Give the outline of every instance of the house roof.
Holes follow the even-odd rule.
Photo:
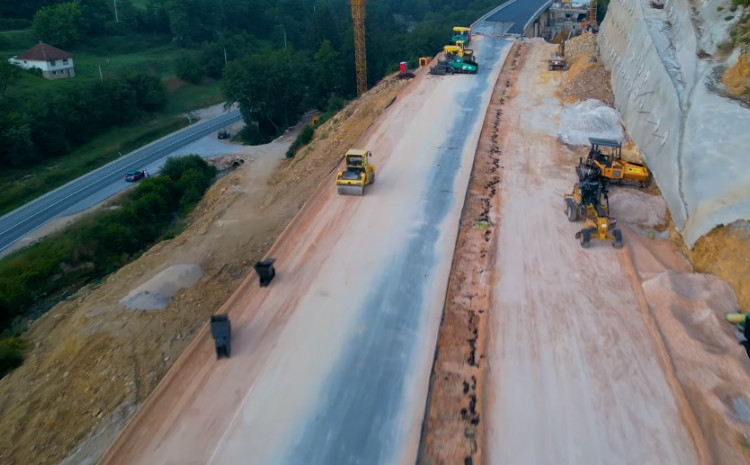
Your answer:
[[[46,61],[70,58],[72,58],[72,54],[47,44],[40,41],[38,44],[17,57],[19,59],[25,60]]]

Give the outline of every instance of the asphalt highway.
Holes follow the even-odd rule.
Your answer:
[[[131,169],[140,169],[164,159],[177,150],[207,135],[241,119],[240,111],[235,109],[220,116],[197,123],[126,155],[102,167],[64,185],[13,211],[0,218],[0,252],[4,251],[28,234],[55,218],[84,210],[127,188],[129,184],[124,181],[124,174]]]
[[[552,3],[551,0],[512,0],[499,8],[487,16],[484,20],[488,22],[503,23],[509,26],[504,32],[511,34],[523,34],[524,26],[534,19],[536,14],[545,7],[547,7]]]

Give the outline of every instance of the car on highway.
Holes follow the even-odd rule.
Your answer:
[[[126,173],[125,177],[125,181],[128,182],[136,182],[146,177],[146,171],[144,170],[131,170]]]

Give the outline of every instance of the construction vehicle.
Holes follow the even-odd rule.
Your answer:
[[[567,70],[568,68],[567,61],[565,57],[565,42],[564,40],[559,43],[558,48],[558,52],[551,54],[548,60],[548,67],[549,71],[558,70]]]
[[[371,152],[366,150],[350,149],[345,155],[345,169],[338,172],[335,182],[338,194],[343,195],[363,195],[366,186],[375,182],[375,167],[370,162]]]
[[[631,182],[638,183],[643,187],[647,186],[650,182],[651,178],[651,173],[644,164],[626,161],[621,158],[622,153],[621,142],[614,140],[589,137],[591,147],[585,163],[582,159],[579,163],[579,171],[585,168],[593,169],[595,167],[601,174],[601,176],[604,180],[614,182]],[[602,148],[609,149],[605,152]]]
[[[456,45],[460,41],[467,45],[471,42],[471,29],[468,27],[453,27],[453,35],[448,45]]]
[[[436,65],[430,68],[430,74],[436,75],[455,74],[476,74],[478,70],[478,64],[472,58],[461,56],[466,49],[459,46],[453,45],[446,45],[444,48],[444,59],[439,59]]]
[[[570,222],[574,222],[586,217],[586,205],[594,205],[598,211],[605,215],[609,212],[608,192],[605,185],[595,179],[584,179],[575,184],[572,193],[564,195],[565,203],[565,212]]]
[[[745,348],[748,357],[750,357],[750,315],[743,313],[728,313],[725,317],[728,322],[737,326],[744,338],[739,340],[739,344]]]
[[[223,356],[230,357],[231,325],[228,316],[224,314],[217,314],[210,317],[210,326],[211,334],[215,342],[215,346],[217,359]]]
[[[476,56],[473,49],[466,48],[464,41],[459,41],[454,45],[460,48],[457,52],[458,56],[468,60],[476,62]],[[445,46],[444,49],[445,52]]]
[[[570,222],[576,221],[582,217],[584,221],[582,227],[575,235],[583,248],[587,248],[592,240],[609,240],[614,248],[621,248],[623,244],[621,230],[615,229],[616,220],[609,217],[609,207],[606,189],[600,182],[593,180],[585,180],[575,184],[572,194],[565,194],[565,212]]]
[[[561,70],[567,70],[568,68],[566,60],[564,56],[557,54],[551,54],[548,60],[548,71]]]

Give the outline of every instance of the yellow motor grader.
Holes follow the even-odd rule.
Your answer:
[[[583,219],[582,229],[576,233],[575,237],[579,240],[582,247],[587,248],[592,240],[609,240],[614,248],[621,248],[623,244],[621,230],[615,229],[616,220],[608,216],[609,206],[606,188],[599,181],[583,180],[575,184],[572,194],[565,194],[565,212],[568,220],[572,222]]]
[[[371,152],[366,150],[350,149],[345,155],[345,169],[338,172],[335,182],[338,194],[343,195],[363,195],[366,186],[375,182],[375,167],[370,162]]]

